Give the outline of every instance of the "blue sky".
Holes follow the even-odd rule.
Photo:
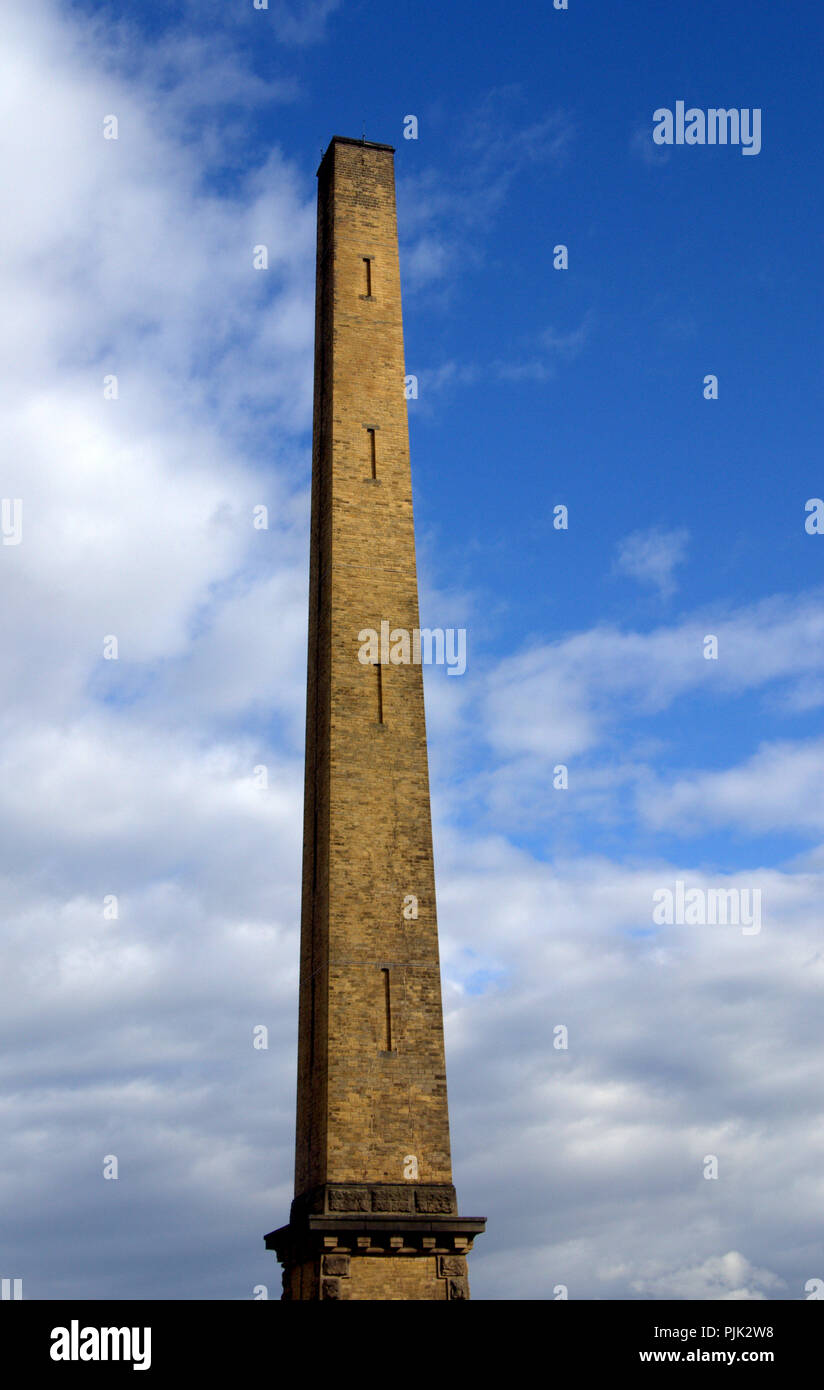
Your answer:
[[[36,0],[4,19],[2,156],[15,197],[0,239],[0,285],[11,326],[3,357],[1,496],[23,499],[23,543],[4,547],[0,869],[7,909],[1,1101],[11,1142],[0,1163],[5,1277],[24,1277],[27,1297],[244,1298],[279,1279],[259,1237],[286,1217],[291,1199],[311,428],[315,168],[333,133],[395,144],[407,369],[420,383],[409,413],[423,622],[468,630],[467,674],[425,672],[456,1184],[464,1211],[490,1218],[471,1265],[475,1298],[550,1298],[561,1283],[577,1298],[799,1298],[820,1269],[820,1028],[824,738],[824,537],[805,533],[805,502],[822,495],[820,21],[812,6],[623,5],[391,7],[337,0],[128,5]],[[676,881],[763,892],[763,930],[652,924],[652,894]],[[652,113],[677,102],[762,110],[762,148],[655,146]],[[100,1177],[108,1153],[122,1161],[117,1184]],[[554,1023],[570,1026],[569,1051],[553,1048]],[[251,1049],[252,1028],[269,1026],[269,1050]],[[269,246],[269,271],[251,269],[256,244]],[[101,139],[106,114],[119,116],[119,140]],[[101,659],[105,635],[118,635],[119,660]],[[104,895],[118,895],[117,923],[102,918]],[[257,504],[269,506],[269,530],[250,526]],[[118,375],[118,401],[103,400],[105,374]],[[552,268],[556,244],[569,246],[569,270]],[[703,660],[705,635],[719,637],[718,661]],[[719,1155],[719,1180],[702,1177],[708,1153]],[[555,505],[569,507],[569,530],[553,528]],[[569,767],[569,790],[552,787],[557,765]],[[708,373],[718,376],[719,399],[703,399]]]

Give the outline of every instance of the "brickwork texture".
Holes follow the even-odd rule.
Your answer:
[[[314,417],[295,1199],[328,1185],[372,1185],[373,1194],[415,1183],[416,1192],[452,1183],[422,670],[419,664],[362,664],[359,634],[387,622],[412,634],[419,621],[392,147],[335,137],[319,168]],[[464,1258],[442,1234],[423,1245],[400,1234],[378,1254],[366,1238],[349,1241],[348,1254],[296,1251],[286,1261],[285,1298],[431,1299],[468,1297]],[[445,1276],[438,1261],[453,1258],[461,1272]],[[345,1261],[346,1273],[326,1273],[324,1261]],[[414,896],[418,915],[406,918],[402,909]],[[407,1220],[426,1202],[416,1197]]]

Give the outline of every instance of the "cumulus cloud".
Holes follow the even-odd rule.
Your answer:
[[[551,1299],[556,1283],[566,1284],[571,1298],[803,1297],[804,1282],[818,1270],[821,1127],[815,1059],[822,963],[817,922],[821,876],[762,870],[754,876],[708,877],[696,865],[659,862],[628,867],[602,855],[541,863],[497,837],[479,841],[438,824],[440,894],[450,1065],[462,1077],[455,1118],[462,1197],[473,1212],[494,1191],[490,1226],[498,1229],[494,1254],[479,1241],[473,1260],[473,1287],[482,1296]],[[681,876],[690,884],[758,882],[769,907],[761,934],[747,937],[734,927],[656,927],[652,921],[653,893]],[[704,1178],[707,1154],[718,1157],[718,1179]],[[556,1046],[558,1024],[567,1028],[567,1048]],[[741,1251],[745,1264],[736,1266],[729,1251]]]
[[[666,783],[650,780],[639,792],[639,809],[649,822],[658,826],[677,825],[682,833],[711,826],[732,825],[753,833],[778,830],[793,830],[819,835],[824,833],[824,801],[820,795],[824,779],[824,744],[820,739],[797,743],[783,741],[765,745],[743,763],[719,772],[697,772],[688,777],[678,777]]]
[[[754,1268],[748,1260],[737,1251],[730,1251],[721,1256],[710,1257],[699,1265],[664,1273],[655,1278],[633,1280],[633,1287],[649,1297],[672,1299],[733,1301],[746,1300],[762,1300],[769,1296],[763,1290],[773,1290],[782,1282],[768,1270]]]
[[[0,549],[4,581],[0,817],[6,963],[0,981],[3,1046],[3,1206],[15,1213],[4,1234],[5,1253],[25,1281],[26,1296],[181,1296],[188,1283],[157,1287],[157,1249],[227,1188],[217,1221],[227,1264],[191,1296],[248,1296],[249,1282],[271,1277],[271,1260],[255,1250],[262,1223],[288,1207],[292,1110],[306,610],[306,540],[313,306],[314,190],[275,149],[219,196],[208,185],[210,146],[179,119],[196,62],[206,86],[241,87],[237,55],[208,53],[199,40],[154,69],[131,52],[123,33],[41,2],[10,15],[2,57],[0,149],[15,200],[0,229],[0,288],[9,321],[2,357],[3,495],[22,498],[22,543]],[[118,1265],[122,1221],[132,1231],[133,1271]],[[120,1156],[120,1187],[102,1180],[103,1156]],[[252,1049],[254,1025],[270,1027],[270,1050]],[[269,273],[253,270],[253,246],[268,246]],[[61,1231],[59,1255],[47,1252],[44,1226]],[[118,118],[118,140],[103,140],[104,116]],[[105,637],[118,638],[118,660],[104,661]],[[252,526],[259,505],[268,507],[268,530]],[[231,1229],[256,1232],[244,1252]],[[104,397],[104,377],[117,377],[117,397]]]

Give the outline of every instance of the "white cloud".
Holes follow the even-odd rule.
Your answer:
[[[647,864],[632,868],[595,856],[542,865],[497,837],[481,841],[439,825],[439,907],[447,1005],[447,1055],[462,1197],[467,1211],[486,1211],[491,1225],[472,1258],[473,1288],[477,1296],[548,1299],[562,1282],[574,1298],[669,1298],[802,1297],[804,1282],[818,1270],[816,1206],[822,1189],[817,1166],[822,1148],[815,1058],[821,966],[817,920],[821,878],[762,870],[748,878],[762,886],[768,917],[759,937],[720,927],[653,927],[652,892],[680,877],[699,887],[715,881],[690,864]],[[704,1157],[718,1156],[719,1178],[704,1178]],[[554,1047],[556,1024],[569,1029],[568,1050]],[[747,1262],[737,1265],[730,1251],[745,1251]]]
[[[699,1265],[663,1273],[657,1276],[634,1280],[632,1286],[647,1297],[693,1301],[712,1300],[724,1301],[763,1300],[770,1295],[762,1290],[774,1291],[782,1282],[768,1270],[754,1268],[748,1260],[737,1251],[730,1251],[723,1255],[710,1257]]]
[[[245,6],[227,6],[224,0],[184,0],[184,21],[173,31],[187,36],[192,25],[203,26],[207,21],[210,29],[217,29],[222,40],[232,39],[236,32],[244,31],[258,42],[276,49],[276,45],[299,48],[318,43],[328,37],[329,22],[343,7],[343,0],[266,0],[265,8],[255,8],[252,0]]]
[[[731,825],[755,834],[778,830],[791,830],[824,833],[824,799],[821,794],[824,777],[824,741],[815,740],[802,743],[778,742],[765,745],[742,764],[719,772],[697,772],[688,777],[678,777],[667,782],[650,780],[639,793],[639,808],[648,822],[657,826],[677,826],[682,833],[704,829],[708,826]]]
[[[627,720],[668,710],[682,694],[709,690],[715,700],[776,688],[785,695],[824,666],[824,607],[817,593],[789,598],[782,596],[730,612],[726,608],[688,617],[674,626],[661,626],[649,632],[624,631],[605,625],[505,658],[490,677],[484,716],[486,732],[494,748],[507,755],[530,755],[545,764],[586,752],[607,740]],[[704,637],[710,632],[719,638],[719,660],[704,660]]]
[[[630,140],[629,148],[633,156],[640,159],[650,167],[658,167],[668,162],[672,152],[664,147],[655,144],[652,137],[652,123],[650,118],[650,123],[639,126],[635,129]]]
[[[23,544],[3,548],[0,817],[7,959],[0,982],[4,1072],[2,1192],[15,1217],[3,1240],[25,1279],[27,1296],[94,1296],[118,1283],[117,1225],[101,1171],[103,1154],[117,1152],[136,1263],[122,1274],[124,1294],[154,1297],[152,1266],[180,1211],[226,1196],[226,1267],[212,1287],[221,1296],[246,1296],[248,1280],[272,1278],[271,1257],[235,1249],[233,1229],[256,1230],[289,1206],[288,1179],[271,1192],[278,1148],[289,1149],[292,1102],[302,774],[299,758],[305,675],[307,497],[313,317],[314,187],[275,150],[220,197],[207,188],[212,137],[191,142],[192,123],[181,118],[197,61],[205,87],[240,96],[240,60],[195,42],[153,73],[118,31],[41,2],[10,14],[0,64],[0,151],[13,197],[0,227],[0,287],[9,325],[0,350],[0,411],[6,447],[0,493],[23,499]],[[41,1214],[63,1210],[79,1222],[54,1260],[39,1237]],[[270,1051],[252,1050],[252,1027],[270,1026]],[[270,271],[253,271],[252,246],[268,244]],[[269,505],[269,531],[252,528],[252,507]],[[103,661],[103,637],[119,637],[119,661]],[[119,116],[119,140],[102,139],[106,114]],[[119,378],[119,400],[103,400],[103,376]],[[252,82],[255,102],[289,93]],[[262,1092],[281,1136],[264,1133]],[[108,893],[119,897],[118,920],[102,916]],[[269,768],[269,790],[253,786],[252,769]]]
[[[676,586],[673,575],[675,567],[684,562],[689,534],[685,527],[667,531],[655,528],[645,531],[636,531],[620,542],[615,563],[616,571],[636,579],[641,583],[653,585],[662,597],[667,597],[675,591]]]

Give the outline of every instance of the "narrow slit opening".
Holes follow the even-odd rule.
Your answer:
[[[382,968],[382,972],[384,983],[385,1023],[385,1051],[392,1052],[392,1031],[391,1008],[390,983],[390,973],[389,968]]]
[[[370,427],[367,431],[369,438],[371,476],[372,480],[376,480],[377,475],[376,468],[376,430]]]

